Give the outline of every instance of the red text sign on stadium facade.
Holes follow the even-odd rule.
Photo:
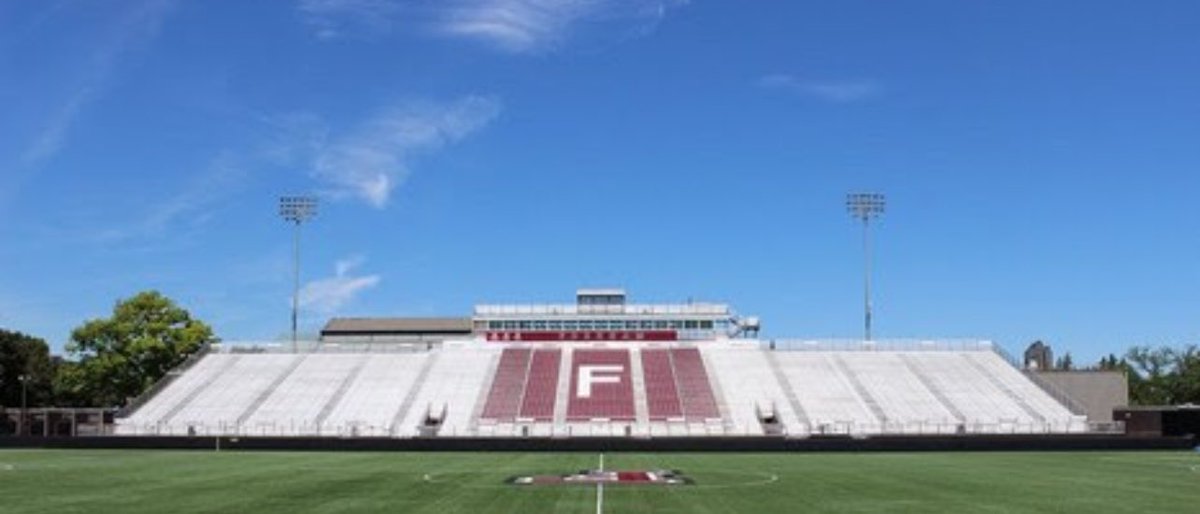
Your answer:
[[[528,341],[533,342],[548,341],[678,341],[678,333],[673,330],[661,330],[659,331],[492,331],[486,332],[486,340],[491,341]]]

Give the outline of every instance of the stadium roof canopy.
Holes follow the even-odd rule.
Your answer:
[[[415,334],[469,334],[472,329],[472,322],[471,318],[332,318],[321,331],[321,336],[354,335]]]

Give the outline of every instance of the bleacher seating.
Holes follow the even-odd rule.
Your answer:
[[[567,416],[568,420],[588,420],[597,419],[620,420],[635,420],[635,411],[629,351],[624,349],[576,349],[573,353],[571,382]],[[588,368],[595,372],[587,375]],[[587,374],[581,381],[581,373]]]
[[[523,419],[530,419],[538,421],[547,421],[553,418],[559,375],[559,370],[561,358],[561,350],[555,349],[538,349],[533,355],[522,397],[519,417]]]
[[[356,366],[362,363],[363,355],[326,355],[315,358],[309,354],[275,389],[242,423],[253,433],[255,428],[268,428],[271,432],[288,434],[311,433],[315,430],[314,421],[336,392],[347,374]]]
[[[783,352],[765,352],[757,344],[743,344],[710,345],[701,350],[708,358],[712,373],[720,376],[731,421],[737,434],[759,433],[760,425],[757,412],[761,409],[774,411],[782,424],[791,428],[794,435],[804,435],[807,431],[807,425],[796,413],[787,393],[771,367],[768,357],[773,357]]]
[[[502,352],[493,380],[482,415],[483,419],[510,421],[517,417],[522,399],[522,395],[527,379],[532,351],[527,348],[506,348]]]
[[[899,355],[893,352],[845,352],[838,356],[853,380],[860,384],[864,393],[876,405],[886,426],[884,431],[891,432],[919,431],[927,427],[952,427],[959,421],[922,383],[904,364]]]
[[[930,352],[917,358],[909,358],[913,368],[925,376],[937,392],[949,401],[952,406],[961,412],[968,423],[996,428],[982,431],[1004,431],[1003,425],[1014,425],[1020,423],[1031,423],[1035,421],[1029,414],[1021,409],[1019,404],[968,364],[962,353]]]
[[[694,347],[670,349],[671,359],[677,381],[679,385],[679,394],[682,400],[683,412],[686,419],[699,421],[722,418],[721,416],[703,360],[698,350]]]
[[[444,346],[434,354],[438,356],[422,380],[403,421],[397,424],[394,436],[415,436],[426,412],[446,409],[447,415],[443,421],[439,434],[447,436],[458,436],[471,435],[473,420],[481,414],[474,407],[481,404],[485,396],[484,385],[486,379],[493,371],[494,359],[501,350],[491,346],[471,346],[463,347],[457,346]]]
[[[185,405],[206,388],[229,367],[238,360],[239,356],[215,354],[205,357],[172,382],[169,387],[161,391],[143,405],[130,417],[124,420],[127,426],[149,426],[160,425],[171,419]]]
[[[762,435],[769,429],[793,437],[826,434],[1066,433],[1087,430],[1085,418],[1075,415],[997,353],[986,349],[885,351],[875,349],[770,351],[753,342],[712,342],[670,346],[659,343],[622,343],[504,344],[466,341],[445,344],[428,351],[341,353],[211,353],[199,359],[118,424],[118,434],[415,437],[419,435],[512,437]]]
[[[679,395],[674,371],[671,364],[670,350],[664,349],[645,349],[640,352],[645,380],[645,387],[648,411],[648,418],[652,421],[660,421],[670,419],[682,419],[683,411]]]
[[[1067,408],[1048,395],[1038,386],[994,353],[978,352],[964,356],[975,363],[982,374],[989,376],[1002,385],[1005,394],[1037,413],[1035,417],[1046,423],[1060,426],[1056,431],[1065,430],[1070,431],[1069,425],[1078,427],[1078,423],[1073,423],[1073,416]]]
[[[243,355],[170,419],[164,421],[178,432],[186,433],[189,427],[216,428],[224,432],[236,433],[248,427],[240,426],[240,421],[262,395],[270,392],[269,388],[282,375],[290,370],[303,356],[292,354]]]
[[[874,432],[880,432],[880,422],[853,387],[833,363],[829,352],[776,352],[773,356],[779,363],[787,382],[783,386],[791,389],[800,402],[810,424],[808,428],[810,432],[848,433],[855,430]]]
[[[323,421],[320,428],[321,435],[347,436],[351,435],[374,436],[389,435],[403,399],[414,389],[418,374],[431,358],[429,353],[402,353],[398,354],[369,354],[361,356],[366,359],[356,376],[350,377],[352,381],[338,403]]]

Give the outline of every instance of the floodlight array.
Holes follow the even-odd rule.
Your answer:
[[[886,198],[884,194],[880,193],[848,193],[846,201],[846,206],[849,213],[856,218],[865,221],[876,218],[885,212],[886,204]]]
[[[281,196],[279,204],[279,213],[282,218],[287,221],[299,224],[313,218],[317,214],[318,204],[317,198],[310,196]]]

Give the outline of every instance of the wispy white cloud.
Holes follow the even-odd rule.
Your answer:
[[[358,199],[380,208],[385,206],[395,188],[403,184],[411,171],[414,159],[460,140],[485,126],[500,113],[500,102],[490,97],[469,96],[450,103],[413,102],[389,106],[342,133],[333,132],[321,117],[306,112],[258,118],[267,133],[245,148],[219,150],[206,163],[184,172],[187,177],[175,192],[167,192],[155,199],[131,208],[132,218],[101,221],[90,217],[76,226],[45,230],[41,237],[46,240],[106,244],[136,242],[149,244],[151,248],[183,242],[212,219],[220,215],[224,206],[256,184],[256,177],[265,173],[292,173],[297,167],[317,181],[316,190],[332,198]]]
[[[309,161],[327,145],[329,136],[329,128],[322,117],[310,112],[292,112],[278,115],[259,116],[258,121],[267,129],[262,143],[255,155],[271,165],[282,167],[294,167],[298,165],[307,165]]]
[[[48,159],[57,153],[61,147],[67,132],[86,104],[91,102],[96,88],[86,85],[76,91],[47,118],[46,122],[23,154],[21,160],[24,165],[31,166],[38,164]]]
[[[219,152],[202,170],[193,175],[182,190],[165,198],[140,214],[136,222],[112,226],[106,229],[93,232],[91,240],[99,242],[116,242],[130,239],[160,236],[183,226],[202,224],[212,216],[211,208],[243,189],[249,175],[244,163],[236,153],[229,151]]]
[[[363,292],[376,286],[381,280],[380,275],[374,274],[356,276],[351,273],[364,263],[365,259],[360,256],[352,256],[339,260],[335,265],[335,275],[306,283],[300,290],[299,299],[299,304],[301,308],[322,314],[332,314],[351,301]]]
[[[838,103],[849,103],[869,99],[877,96],[882,93],[882,87],[874,81],[868,80],[819,80],[805,79],[786,74],[771,74],[760,78],[757,83],[761,87],[768,89],[782,90],[827,101]]]
[[[202,211],[223,199],[239,191],[248,175],[247,171],[238,160],[237,156],[230,152],[221,152],[214,158],[203,172],[192,179],[186,189],[159,204],[146,216],[145,225],[153,230],[161,230],[185,217],[202,222],[206,216]]]
[[[564,37],[568,27],[603,7],[605,2],[601,0],[462,0],[451,3],[437,26],[444,34],[478,40],[492,44],[505,51],[523,52],[541,49],[557,44]]]
[[[438,31],[446,35],[479,41],[503,51],[516,53],[539,52],[560,46],[572,33],[597,27],[620,36],[649,32],[665,15],[669,9],[686,4],[688,0],[453,0],[448,2],[435,23]]]
[[[513,53],[535,53],[557,48],[574,33],[591,29],[603,31],[620,36],[649,33],[670,9],[687,4],[691,0],[300,0],[299,7],[320,38],[336,37],[356,28],[371,34],[377,34],[391,30],[402,15],[411,27],[419,27],[442,36],[480,42],[501,51]]]
[[[498,115],[501,109],[499,101],[491,97],[469,96],[448,104],[428,103],[408,103],[386,108],[347,134],[320,148],[313,159],[311,174],[331,188],[330,193],[338,197],[357,197],[378,208],[385,207],[392,191],[406,180],[411,170],[411,161],[417,155],[435,151],[448,144],[453,143],[484,127]]]
[[[345,35],[347,31],[365,31],[369,34],[377,34],[390,31],[400,10],[400,4],[393,0],[300,0],[298,7],[305,19],[313,28],[317,37],[327,39]]]
[[[158,34],[162,23],[175,5],[175,0],[148,0],[137,4],[127,12],[113,28],[108,38],[100,42],[82,66],[84,70],[83,77],[70,94],[46,120],[21,156],[21,163],[27,167],[35,166],[54,156],[62,147],[70,129],[87,105],[94,101],[107,86],[114,72],[124,56],[146,44]]]

